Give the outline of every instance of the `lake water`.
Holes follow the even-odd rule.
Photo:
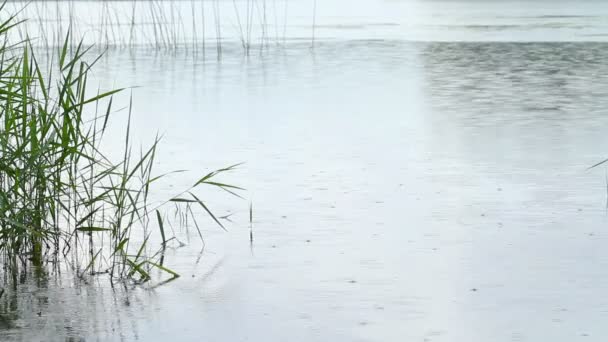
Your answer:
[[[222,214],[233,213],[225,234],[206,221],[204,254],[195,234],[176,232],[188,246],[170,250],[165,261],[183,277],[160,287],[113,288],[104,276],[81,282],[68,271],[24,279],[17,292],[7,294],[0,310],[0,341],[594,341],[608,339],[608,300],[602,297],[608,289],[608,244],[605,169],[586,169],[608,156],[608,43],[608,4],[602,2],[406,1],[318,2],[315,47],[311,49],[309,20],[312,3],[294,0],[291,8],[302,8],[289,20],[283,44],[244,56],[237,40],[226,38],[222,58],[204,57],[183,47],[170,51],[143,46],[110,49],[97,66],[96,77],[103,86],[133,86],[133,123],[139,141],[150,141],[159,130],[163,135],[158,171],[182,168],[196,171],[193,175],[173,177],[158,190],[164,194],[189,185],[199,172],[243,161],[247,163],[227,179],[248,188],[244,202],[210,193],[212,205]],[[254,208],[254,243],[249,243],[248,201]]]

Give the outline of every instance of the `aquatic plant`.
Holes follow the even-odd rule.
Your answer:
[[[273,41],[277,47],[286,43],[287,27],[288,0],[283,0],[283,6],[277,5],[275,0],[269,5],[267,0],[235,0],[223,3],[218,0],[193,0],[182,2],[167,0],[138,0],[81,2],[73,0],[33,1],[28,4],[17,2],[11,3],[11,12],[17,13],[17,18],[28,19],[26,24],[18,31],[21,37],[29,36],[34,46],[48,48],[61,46],[67,31],[72,32],[71,44],[76,45],[80,41],[74,37],[86,37],[86,45],[94,45],[102,47],[125,47],[144,46],[156,49],[171,50],[182,49],[205,54],[210,45],[215,45],[216,55],[221,56],[223,45],[232,39],[239,41],[244,52],[248,53],[255,46],[262,50],[268,48]],[[312,41],[314,46],[316,19],[316,0],[311,0],[313,9],[312,17]],[[282,17],[282,38],[279,34],[280,19]],[[274,37],[268,31],[274,26]],[[82,17],[81,13],[90,13],[87,17]]]
[[[92,91],[87,84],[91,70],[99,56],[88,63],[88,50],[82,43],[72,45],[73,36],[68,32],[60,49],[48,67],[41,65],[33,52],[31,41],[27,40],[17,44],[10,45],[9,32],[18,28],[19,23],[14,15],[0,23],[0,92],[0,253],[6,270],[12,274],[31,261],[35,265],[68,261],[80,276],[107,273],[113,279],[129,280],[140,283],[150,280],[150,270],[156,268],[175,278],[178,274],[164,265],[163,251],[171,239],[167,235],[164,208],[171,203],[179,207],[182,215],[193,220],[197,228],[195,208],[210,216],[220,227],[224,226],[195,191],[202,186],[211,186],[235,195],[241,188],[217,181],[217,176],[235,169],[235,165],[208,173],[194,181],[192,186],[166,201],[152,202],[149,195],[153,184],[166,175],[154,175],[153,168],[160,138],[156,138],[149,148],[136,150],[131,140],[131,122],[132,102],[130,102],[121,158],[113,161],[104,151],[102,145],[114,108],[114,96],[124,90]],[[159,234],[161,243],[157,248],[151,247],[151,241]],[[0,8],[0,13],[5,10],[5,2]]]

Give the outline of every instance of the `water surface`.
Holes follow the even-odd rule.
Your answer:
[[[95,278],[88,284],[75,280],[68,271],[25,282],[3,307],[1,340],[16,341],[202,341],[543,341],[606,340],[608,304],[601,296],[608,288],[608,262],[606,224],[606,182],[603,168],[590,171],[586,168],[606,156],[608,44],[599,41],[606,5],[594,2],[417,2],[369,1],[365,6],[344,6],[340,16],[319,10],[320,38],[311,51],[309,43],[295,40],[285,46],[245,57],[234,42],[219,61],[181,50],[166,52],[146,48],[110,49],[97,68],[97,79],[104,85],[134,85],[134,119],[138,139],[149,142],[159,129],[165,135],[157,169],[207,170],[242,161],[248,162],[232,178],[245,187],[254,206],[254,244],[249,246],[248,203],[209,193],[217,210],[234,212],[226,234],[206,223],[206,251],[200,256],[201,243],[185,232],[176,233],[189,245],[169,252],[166,261],[183,277],[159,288],[111,288],[106,278]],[[415,38],[396,17],[399,9],[430,15],[417,17]],[[162,194],[190,184],[187,177],[174,177],[160,188]],[[346,30],[345,19],[368,24]]]

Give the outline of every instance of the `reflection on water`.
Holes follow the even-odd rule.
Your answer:
[[[608,68],[604,62],[608,57],[608,45],[603,43],[428,43],[423,51],[425,67],[429,81],[428,88],[438,109],[469,120],[468,124],[496,123],[496,119],[522,123],[531,120],[551,120],[555,125],[577,120],[580,126],[589,122],[584,119],[598,120],[602,118],[608,107]]]
[[[3,341],[71,341],[137,340],[137,326],[134,321],[140,314],[143,306],[141,289],[129,288],[121,284],[116,284],[111,287],[108,279],[97,279],[88,281],[74,278],[73,271],[65,267],[53,268],[53,271],[25,269],[19,272],[17,285],[12,289],[12,281],[4,282],[8,286],[0,300],[0,335]]]

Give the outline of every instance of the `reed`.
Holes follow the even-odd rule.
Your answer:
[[[121,158],[114,160],[103,150],[103,142],[114,112],[114,98],[124,90],[92,91],[88,83],[90,73],[100,55],[90,60],[88,50],[81,42],[72,47],[72,35],[68,32],[51,65],[42,66],[33,52],[32,42],[26,39],[21,43],[11,45],[9,35],[20,24],[14,15],[0,23],[0,145],[0,259],[9,271],[15,273],[30,262],[39,267],[49,261],[78,260],[70,264],[81,277],[107,273],[112,279],[127,280],[139,283],[149,281],[151,269],[161,270],[173,278],[179,275],[164,265],[163,251],[169,241],[163,211],[173,203],[187,219],[195,222],[200,213],[208,214],[218,226],[226,229],[196,192],[202,187],[213,187],[237,196],[241,188],[216,180],[219,176],[235,169],[235,165],[205,174],[182,192],[161,202],[151,202],[150,197],[152,187],[166,175],[155,175],[153,168],[160,140],[158,136],[149,147],[136,149],[133,145],[131,134],[132,101],[130,101]],[[160,234],[160,245],[155,248],[153,244]],[[7,9],[5,2],[0,8],[0,14]],[[198,213],[192,210],[193,205],[200,209]],[[156,222],[158,229],[149,229]]]
[[[70,42],[73,47],[80,42],[74,37],[86,37],[85,45],[126,48],[147,47],[158,49],[175,50],[179,48],[205,53],[207,48],[214,48],[218,56],[222,54],[222,45],[231,42],[239,42],[244,52],[248,54],[254,45],[262,51],[268,48],[274,40],[275,46],[284,46],[286,42],[288,5],[288,0],[245,0],[222,1],[216,0],[192,0],[183,2],[168,0],[134,0],[112,1],[105,0],[91,1],[57,0],[55,1],[34,1],[30,3],[12,2],[13,10],[21,12],[18,18],[29,19],[22,28],[23,34],[31,37],[31,44],[36,47],[56,48],[61,46],[68,30],[72,33]],[[317,7],[316,0],[311,0],[313,8],[312,15],[312,45],[315,43]],[[282,8],[277,2],[283,1]]]

